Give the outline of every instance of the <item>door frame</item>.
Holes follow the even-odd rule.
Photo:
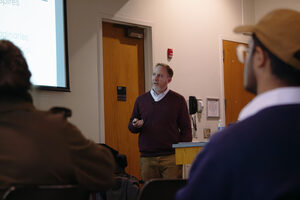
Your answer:
[[[107,22],[125,25],[137,26],[145,30],[144,35],[144,67],[145,75],[144,73],[145,79],[145,91],[151,90],[152,84],[153,62],[154,59],[153,54],[154,56],[152,44],[153,37],[152,33],[154,29],[154,24],[149,22],[140,21],[135,19],[128,18],[121,16],[115,16],[103,13],[99,13],[99,15],[97,18],[99,23],[98,24],[97,38],[98,44],[98,72],[99,76],[98,81],[98,85],[99,97],[98,95],[99,109],[99,126],[100,134],[99,132],[100,143],[105,143],[105,131],[104,102],[104,98],[103,63],[103,52],[102,37],[103,39],[102,32],[102,22]]]
[[[224,71],[224,65],[223,58],[224,60],[223,49],[223,41],[225,40],[235,42],[243,43],[247,43],[247,45],[250,38],[250,36],[244,35],[229,36],[227,35],[220,35],[219,38],[219,53],[220,61],[219,59],[220,67],[220,86],[221,90],[220,109],[222,111],[220,116],[222,120],[223,124],[226,124],[226,119],[225,114],[226,116],[225,109],[225,96]]]

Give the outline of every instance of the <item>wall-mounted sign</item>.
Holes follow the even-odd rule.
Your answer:
[[[122,86],[117,86],[117,100],[120,101],[126,101],[126,87]]]
[[[220,103],[218,98],[207,98],[207,118],[219,118],[220,116]]]

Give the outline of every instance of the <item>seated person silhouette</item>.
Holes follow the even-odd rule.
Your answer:
[[[5,189],[12,185],[41,185],[74,184],[89,190],[98,191],[103,191],[112,187],[113,183],[113,175],[115,166],[112,154],[108,149],[98,145],[84,137],[77,127],[66,120],[71,114],[70,110],[52,109],[49,111],[40,111],[33,105],[33,101],[29,91],[31,87],[30,79],[31,75],[26,61],[20,49],[11,42],[6,40],[0,40],[0,189]]]

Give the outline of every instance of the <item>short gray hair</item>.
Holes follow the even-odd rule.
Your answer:
[[[157,62],[156,67],[160,66],[165,68],[166,69],[169,76],[170,77],[172,78],[174,73],[172,69],[169,65],[162,63],[158,63]]]

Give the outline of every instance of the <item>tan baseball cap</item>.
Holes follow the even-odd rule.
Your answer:
[[[257,37],[264,45],[268,49],[275,55],[283,61],[293,67],[300,70],[300,12],[288,9],[279,9],[271,12],[264,16],[257,24],[253,25],[238,26],[234,30],[234,32],[239,33],[252,34],[254,33]]]

